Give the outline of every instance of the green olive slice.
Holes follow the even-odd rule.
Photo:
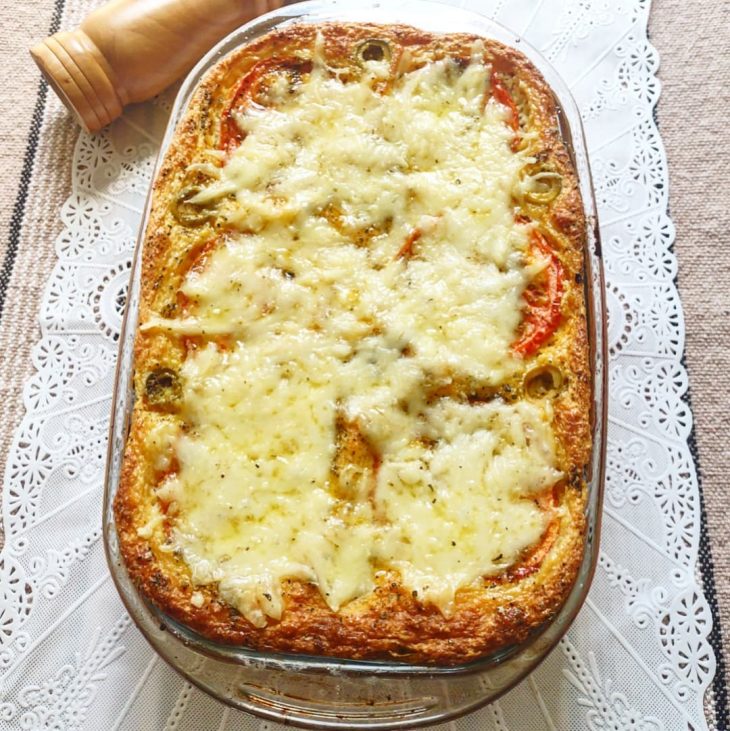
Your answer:
[[[547,204],[551,202],[560,194],[562,187],[562,176],[557,172],[547,169],[540,169],[532,173],[528,173],[528,178],[530,185],[524,196],[529,202],[537,204]]]
[[[171,207],[172,213],[176,220],[182,225],[192,227],[198,227],[209,221],[215,213],[202,205],[191,202],[190,200],[203,190],[198,186],[189,186],[181,190],[176,197]]]
[[[390,61],[392,57],[392,51],[390,45],[387,41],[380,39],[368,39],[358,44],[356,51],[356,58],[362,64],[371,61]]]
[[[153,406],[168,406],[181,398],[182,392],[182,386],[179,375],[173,369],[165,367],[160,367],[150,372],[147,376],[145,382],[145,393],[147,402]]]
[[[564,380],[561,371],[557,368],[551,365],[543,365],[530,370],[525,376],[524,381],[524,389],[527,396],[532,399],[542,399],[553,395],[562,388]]]

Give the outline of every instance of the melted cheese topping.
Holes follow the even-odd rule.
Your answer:
[[[376,90],[388,64],[369,63],[361,81],[342,83],[316,57],[313,72],[292,94],[282,87],[272,108],[249,107],[237,116],[246,137],[195,202],[208,204],[224,198],[226,223],[242,233],[226,235],[204,264],[188,274],[182,290],[193,304],[192,315],[175,321],[154,317],[143,326],[185,334],[230,335],[228,348],[211,343],[188,356],[184,365],[182,417],[188,426],[172,445],[180,469],[157,490],[173,517],[173,542],[190,566],[195,584],[217,583],[219,593],[258,627],[282,614],[281,580],[291,578],[314,582],[332,610],[372,591],[380,571],[397,570],[405,587],[449,616],[456,592],[483,576],[503,571],[543,534],[550,516],[538,508],[533,497],[559,479],[548,403],[462,402],[447,397],[452,382],[494,387],[518,373],[522,363],[510,353],[521,318],[522,292],[534,273],[525,263],[526,226],[515,223],[512,201],[526,158],[512,152],[505,109],[493,100],[483,105],[490,69],[475,57],[463,73],[448,61],[433,63],[402,76],[385,96]]]

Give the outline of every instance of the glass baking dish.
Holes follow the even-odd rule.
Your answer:
[[[272,720],[315,729],[404,729],[452,720],[501,696],[535,668],[565,633],[585,600],[597,560],[604,473],[606,410],[605,308],[602,264],[593,191],[580,115],[565,83],[540,54],[508,30],[473,12],[423,0],[399,0],[385,6],[347,0],[310,0],[269,13],[236,30],[211,50],[189,74],[178,93],[158,158],[155,176],[178,122],[203,76],[226,54],[275,28],[289,24],[333,21],[404,23],[434,32],[468,32],[497,40],[522,52],[538,67],[555,94],[561,127],[577,171],[587,221],[584,277],[593,377],[592,419],[593,449],[588,471],[587,533],[581,567],[571,593],[559,613],[528,640],[471,663],[454,667],[419,666],[389,661],[375,662],[262,652],[211,642],[162,613],[139,595],[129,577],[120,553],[113,510],[134,396],[132,388],[133,348],[139,303],[141,250],[150,204],[149,197],[137,240],[119,351],[107,460],[103,528],[108,564],[119,593],[133,620],[156,651],[176,670],[201,689],[232,706]]]

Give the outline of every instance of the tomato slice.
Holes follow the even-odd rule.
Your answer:
[[[544,278],[544,282],[531,284],[523,294],[527,305],[523,323],[524,327],[522,335],[512,346],[513,351],[523,356],[528,356],[536,352],[539,348],[555,331],[560,323],[564,272],[562,265],[545,238],[537,229],[531,232],[531,247],[549,259],[547,268],[540,278]]]
[[[535,573],[539,570],[545,557],[549,552],[558,536],[560,528],[558,518],[552,519],[538,544],[519,566],[507,572],[507,581],[517,581]]]
[[[515,135],[511,143],[511,148],[513,152],[517,151],[520,141],[519,134],[520,130],[519,125],[519,111],[512,97],[493,69],[490,82],[492,95],[497,102],[508,108],[510,115],[508,122],[509,126],[514,130]],[[485,105],[489,97],[485,95]]]
[[[296,77],[311,70],[312,66],[311,61],[303,61],[299,59],[287,57],[282,59],[274,58],[263,59],[255,63],[246,75],[242,78],[233,94],[229,103],[222,115],[220,133],[219,148],[230,153],[234,149],[243,141],[245,134],[238,126],[234,117],[234,112],[252,105],[261,107],[266,105],[261,103],[261,96],[267,86],[271,84],[279,74],[284,73]]]
[[[188,250],[180,262],[178,270],[183,278],[191,271],[199,271],[203,269],[207,260],[214,250],[220,246],[222,237],[216,235],[206,240],[195,242]]]

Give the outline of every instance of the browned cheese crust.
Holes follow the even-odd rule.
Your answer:
[[[516,213],[536,220],[562,264],[565,276],[561,323],[556,333],[534,354],[525,357],[525,373],[552,365],[563,379],[553,396],[554,422],[560,468],[566,476],[547,498],[564,507],[539,543],[503,576],[486,578],[458,592],[454,615],[447,620],[435,607],[423,605],[401,586],[396,572],[380,578],[377,589],[336,611],[329,609],[314,585],[293,579],[283,583],[285,609],[282,618],[258,629],[218,596],[215,585],[194,587],[188,565],[174,552],[161,550],[164,529],[143,538],[137,530],[147,522],[150,510],[157,501],[154,491],[162,477],[145,445],[145,436],[157,421],[176,417],[165,408],[152,405],[145,397],[145,378],[156,368],[178,369],[190,344],[171,334],[158,331],[137,332],[135,382],[137,398],[125,454],[122,479],[114,504],[120,546],[128,571],[140,592],[171,617],[212,640],[258,649],[362,659],[385,659],[442,665],[462,664],[524,640],[557,613],[572,587],[584,550],[586,490],[584,471],[591,451],[590,408],[591,386],[582,279],[585,224],[576,176],[558,127],[554,97],[539,73],[523,55],[496,42],[485,39],[485,57],[502,76],[519,109],[521,126],[539,132],[538,165],[561,174],[563,184],[557,197],[547,203],[516,201]],[[194,228],[181,226],[171,213],[171,203],[185,184],[186,167],[206,148],[217,147],[221,117],[239,80],[258,60],[274,56],[286,57],[313,46],[315,29],[312,25],[295,25],[260,38],[224,59],[204,78],[177,130],[154,185],[152,208],[143,249],[141,323],[154,313],[173,317],[181,305],[177,294],[185,269],[201,255],[212,224]],[[327,64],[347,66],[355,48],[363,39],[378,38],[408,49],[412,67],[444,57],[468,60],[475,37],[467,35],[433,35],[410,27],[345,24],[318,25],[324,36]],[[527,398],[524,380],[510,384],[511,399]],[[190,602],[193,591],[202,591],[206,602],[199,608]]]

